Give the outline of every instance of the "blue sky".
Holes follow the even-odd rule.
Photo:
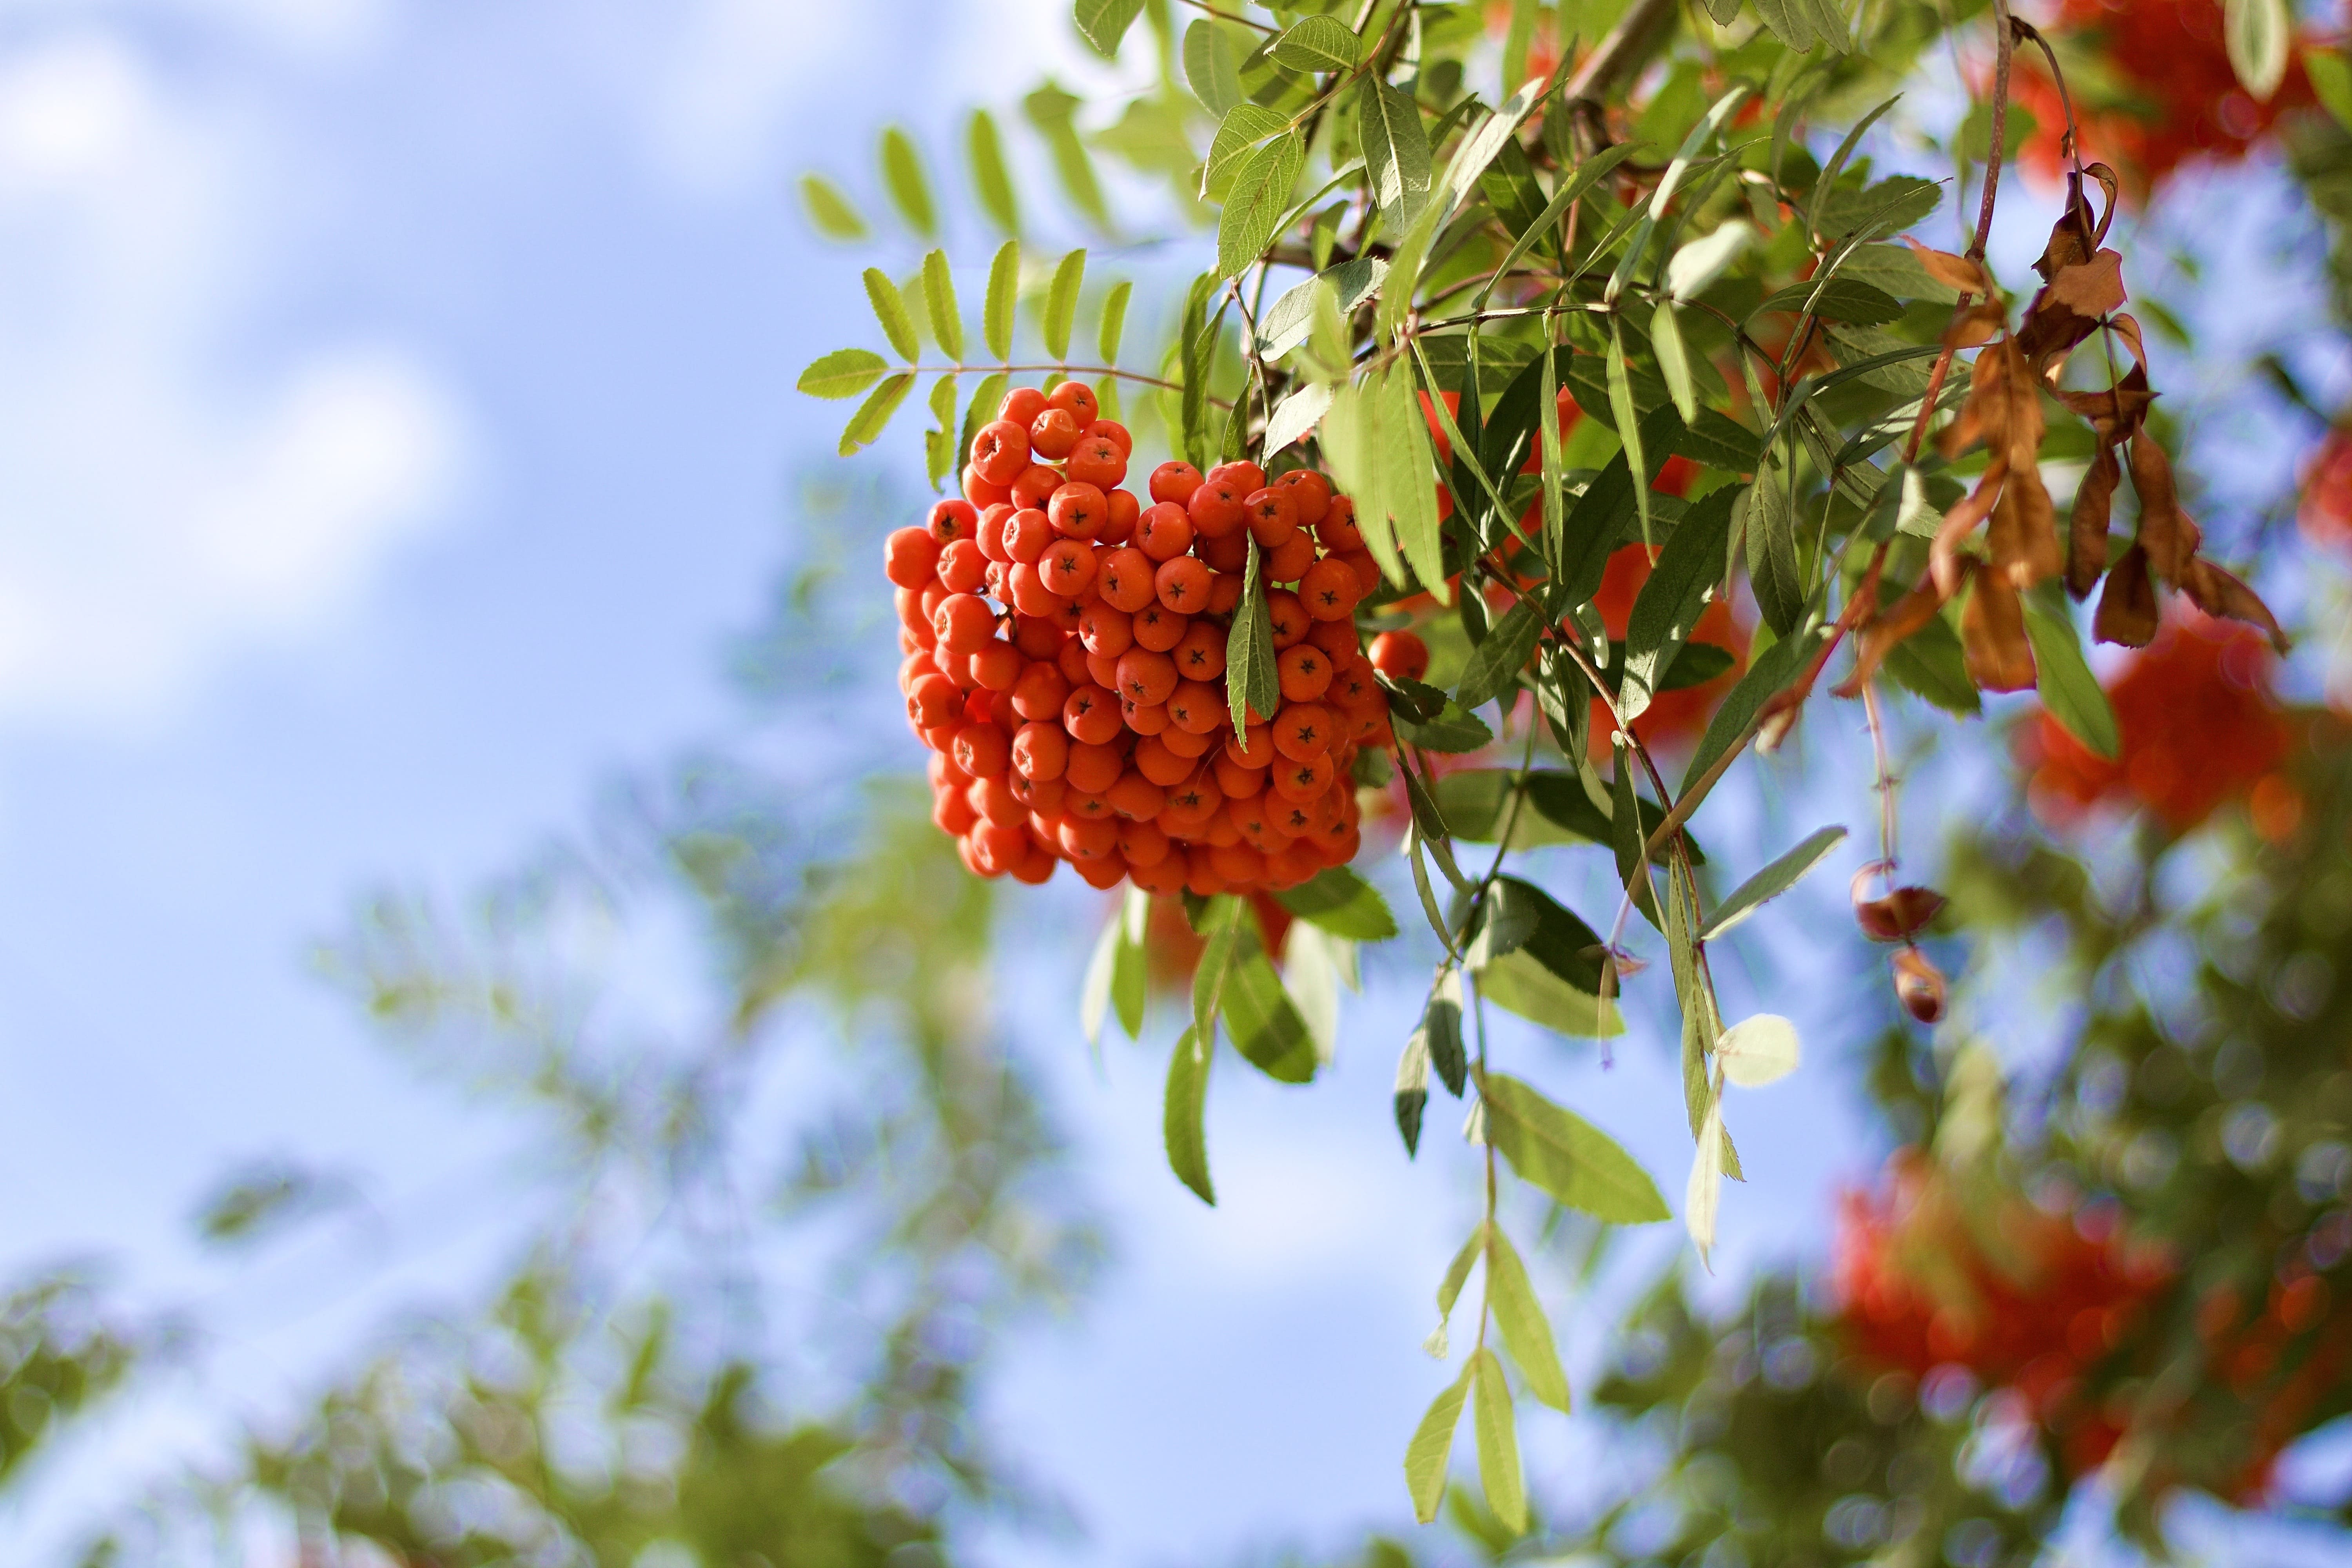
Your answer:
[[[386,881],[458,893],[581,817],[598,781],[726,728],[723,637],[751,624],[792,548],[797,481],[830,458],[840,410],[792,393],[797,369],[823,350],[874,339],[848,258],[809,239],[786,199],[791,178],[813,164],[866,190],[873,132],[896,116],[943,148],[957,110],[1024,90],[1044,67],[1093,81],[1057,4],[812,5],[796,0],[519,0],[494,7],[373,0],[9,0],[0,49],[0,1262],[100,1255],[142,1300],[199,1300],[223,1332],[208,1373],[81,1438],[28,1515],[0,1522],[0,1563],[40,1561],[81,1505],[218,1437],[217,1418],[283,1409],[393,1304],[466,1297],[509,1232],[454,1195],[509,1170],[509,1133],[390,1058],[303,963],[359,893]],[[1212,1100],[1221,1208],[1197,1206],[1160,1163],[1157,1054],[1114,1045],[1097,1079],[1058,1005],[1024,1017],[1120,1237],[1120,1264],[1082,1321],[1017,1348],[995,1397],[1005,1434],[1075,1504],[1093,1540],[1047,1557],[1142,1564],[1401,1519],[1403,1438],[1445,1374],[1421,1354],[1435,1279],[1472,1215],[1468,1162],[1442,1104],[1418,1166],[1402,1162],[1388,1127],[1388,1079],[1418,980],[1407,956],[1376,966],[1329,1082],[1307,1095],[1224,1073]],[[1723,1269],[1820,1247],[1833,1190],[1873,1161],[1837,1077],[1837,998],[1746,995],[1806,1025],[1815,1062],[1730,1113],[1754,1180],[1726,1196]],[[386,1226],[250,1271],[220,1269],[188,1244],[188,1205],[230,1163],[269,1152],[362,1173]],[[1678,1198],[1688,1132],[1657,1041],[1625,1041],[1613,1068],[1513,1025],[1497,1045],[1627,1138]],[[1866,823],[1857,717],[1840,708],[1807,728],[1806,754],[1853,784],[1826,805],[1788,805],[1784,771],[1707,824],[1735,875],[1825,820]],[[1758,971],[1875,962],[1794,908],[1747,928]],[[1072,998],[1094,904],[1066,887],[1046,903],[1076,948],[1028,960],[1036,996]],[[1539,1489],[1610,1462],[1554,1416],[1529,1415],[1530,1468]],[[1561,1328],[1581,1369],[1604,1348],[1604,1313],[1583,1306]],[[1806,896],[1833,914],[1862,847],[1850,842]],[[1653,1259],[1680,1244],[1664,1226],[1630,1245]]]

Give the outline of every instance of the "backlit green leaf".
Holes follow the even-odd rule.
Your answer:
[[[1474,1374],[1474,1427],[1476,1436],[1482,1486],[1488,1509],[1514,1536],[1526,1532],[1528,1520],[1523,1471],[1516,1436],[1514,1408],[1501,1365],[1492,1350],[1481,1347],[1472,1356],[1471,1368]]]
[[[1193,1028],[1187,1026],[1173,1049],[1163,1100],[1163,1142],[1171,1170],[1202,1201],[1213,1206],[1215,1199],[1206,1155],[1204,1122],[1205,1097],[1213,1049],[1213,1043],[1203,1042]]]
[[[1502,1332],[1504,1341],[1532,1394],[1539,1400],[1566,1414],[1570,1408],[1570,1388],[1559,1362],[1550,1325],[1515,1247],[1499,1227],[1488,1226],[1487,1231],[1487,1303]]]
[[[1304,161],[1304,143],[1297,132],[1286,132],[1252,152],[1235,172],[1219,219],[1217,241],[1219,277],[1233,278],[1255,263],[1274,237],[1276,226],[1288,205]]]
[[[1612,1139],[1517,1079],[1487,1072],[1477,1079],[1486,1113],[1487,1136],[1517,1173],[1563,1204],[1612,1224],[1644,1224],[1672,1217],[1652,1178]]]
[[[925,307],[933,339],[951,360],[961,360],[963,349],[961,316],[945,251],[935,249],[926,254],[922,269],[922,284]]]
[[[1274,40],[1270,52],[1276,62],[1292,69],[1313,74],[1322,74],[1350,69],[1361,59],[1362,41],[1342,23],[1333,17],[1320,15],[1304,17]]]
[[[892,347],[907,361],[914,363],[920,356],[920,344],[911,315],[896,284],[880,268],[869,268],[864,270],[863,282],[874,312]]]
[[[1000,231],[1013,236],[1020,229],[1018,205],[1009,171],[1003,156],[1000,132],[992,116],[985,109],[974,110],[968,123],[967,149],[975,191],[982,210]]]
[[[1547,622],[1538,593],[1519,597],[1473,651],[1456,689],[1455,699],[1465,710],[1475,709],[1507,693],[1516,695],[1519,673],[1532,658]],[[1465,601],[1472,591],[1465,589]]]
[[[845,429],[838,447],[839,455],[847,457],[879,437],[893,414],[913,386],[916,378],[912,373],[901,372],[884,381],[862,405]]]
[[[1010,238],[1003,244],[992,263],[984,302],[983,337],[990,353],[1001,361],[1010,359],[1019,284],[1019,244]]]
[[[823,398],[840,399],[855,396],[867,388],[889,369],[889,361],[869,350],[853,348],[837,351],[820,357],[804,370],[796,384],[798,391]]]
[[[2038,593],[2027,598],[2025,621],[2038,674],[2039,691],[2044,708],[2067,731],[2095,753],[2112,762],[2119,755],[2120,731],[2112,705],[2084,658],[2077,630],[2062,596],[2053,607]]]
[[[1381,208],[1384,229],[1394,239],[1403,236],[1428,199],[1432,179],[1430,148],[1418,108],[1412,99],[1376,75],[1367,75],[1357,90],[1358,131],[1374,199]]]
[[[846,196],[834,183],[813,174],[802,176],[800,189],[805,212],[819,233],[829,239],[847,241],[863,239],[868,235],[868,226]]]
[[[1434,1522],[1444,1498],[1452,1444],[1473,1375],[1473,1366],[1466,1363],[1457,1379],[1436,1397],[1418,1426],[1409,1444],[1404,1464],[1409,1491],[1420,1523]]]
[[[1380,942],[1398,934],[1395,920],[1379,891],[1349,867],[1330,867],[1306,882],[1276,894],[1276,900],[1297,917],[1342,937],[1360,942]]]
[[[1712,940],[1743,922],[1765,902],[1788,890],[1845,837],[1847,831],[1843,826],[1830,826],[1820,829],[1748,879],[1720,903],[1698,933],[1698,941]]]
[[[1124,35],[1144,8],[1144,0],[1076,0],[1074,19],[1078,32],[1097,53],[1107,59],[1116,58]]]
[[[1121,279],[1113,285],[1105,297],[1102,307],[1097,342],[1101,362],[1106,365],[1115,364],[1118,355],[1124,322],[1133,287],[1130,280]]]
[[[918,236],[928,240],[936,234],[936,216],[929,186],[916,147],[905,130],[893,125],[883,132],[880,148],[880,163],[886,188],[901,217]]]
[[[1245,736],[1248,713],[1253,710],[1265,718],[1272,718],[1279,700],[1279,688],[1260,549],[1253,537],[1247,543],[1242,598],[1236,605],[1228,633],[1226,680],[1231,720],[1236,737]]]
[[[1048,357],[1059,363],[1066,361],[1087,252],[1082,247],[1067,253],[1059,263],[1048,288],[1041,325],[1042,333]]]
[[[2294,17],[2285,0],[2224,0],[2224,38],[2227,55],[2239,81],[2256,100],[2267,101],[2275,94],[2285,75],[2294,35]]]

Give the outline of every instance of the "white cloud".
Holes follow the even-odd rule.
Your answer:
[[[110,722],[162,716],[238,650],[310,629],[357,591],[393,545],[446,510],[465,452],[456,400],[414,355],[392,344],[339,342],[302,345],[260,364],[240,349],[237,324],[268,278],[284,217],[271,207],[277,157],[268,129],[239,110],[173,92],[123,33],[82,26],[26,47],[0,63],[0,717]]]

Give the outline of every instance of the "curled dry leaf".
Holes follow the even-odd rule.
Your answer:
[[[2121,278],[2121,255],[2105,248],[2087,260],[2061,268],[2031,303],[2018,335],[2019,347],[2040,374],[2096,331],[2103,319],[2119,308],[2126,298]]]
[[[2197,558],[2189,563],[2179,584],[2186,596],[2209,615],[2237,619],[2260,626],[2266,632],[2277,652],[2284,656],[2292,643],[2261,598],[2239,578],[2211,563]]]
[[[2143,431],[2135,435],[2129,444],[2128,464],[2134,488],[2141,507],[2137,542],[2145,552],[2149,569],[2161,580],[2177,584],[2181,566],[2195,549],[2194,542],[2184,542],[2184,530],[2192,529],[2180,511],[2169,460],[2160,446]]]
[[[1922,1024],[1934,1024],[1943,1017],[1946,1002],[1946,983],[1940,972],[1915,947],[1906,945],[1893,955],[1892,963],[1895,994],[1912,1017]]]
[[[2070,516],[2065,572],[2068,590],[2077,601],[2086,596],[2106,567],[2108,529],[2113,494],[2120,481],[2120,465],[2111,446],[2102,444],[2078,487]]]
[[[1962,294],[1988,300],[1993,290],[1981,265],[1971,258],[1957,256],[1924,246],[1913,237],[1906,235],[1902,237],[1925,270],[1938,282]]]
[[[2137,542],[2128,547],[2108,575],[2093,621],[2095,640],[2135,647],[2146,647],[2154,639],[2159,625],[2159,613],[2144,549]]]
[[[1958,591],[1975,562],[1958,552],[1958,543],[1992,512],[2008,473],[2009,462],[2005,452],[1996,452],[1974,489],[1948,511],[1930,546],[1930,579],[1941,599],[1949,599]]]
[[[2036,685],[2036,666],[2024,624],[2022,604],[2011,581],[2000,573],[1987,570],[1976,573],[1974,585],[1961,613],[1961,637],[1966,668],[1979,689],[1990,691],[2029,690]]]
[[[1924,627],[1938,612],[1948,596],[1938,591],[1934,577],[1928,576],[1897,600],[1888,610],[1865,623],[1856,638],[1856,661],[1853,673],[1832,690],[1835,695],[1845,698],[1860,697],[1864,685],[1872,679],[1889,650]]]
[[[1853,900],[1858,924],[1871,940],[1888,942],[1909,942],[1930,925],[1948,902],[1944,896],[1931,889],[1919,886],[1901,886],[1874,900],[1862,897],[1863,885],[1880,868],[1874,865],[1856,873],[1853,886]]]
[[[2114,171],[2103,163],[2095,163],[2081,172],[2068,174],[2066,205],[2053,228],[2042,257],[2034,265],[2046,283],[2065,268],[2084,263],[2097,251],[2115,213],[2119,181]],[[2084,174],[2097,180],[2105,191],[2107,202],[2105,213],[2095,218],[2083,187]]]

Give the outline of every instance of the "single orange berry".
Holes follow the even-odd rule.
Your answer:
[[[1332,684],[1333,673],[1328,658],[1319,647],[1303,642],[1279,653],[1276,661],[1278,683],[1284,700],[1296,702],[1312,702],[1323,696]]]
[[[1188,462],[1170,461],[1153,469],[1149,479],[1148,489],[1154,502],[1185,505],[1202,482],[1201,472]]]
[[[1429,651],[1425,643],[1416,635],[1409,631],[1399,630],[1381,633],[1370,644],[1370,658],[1376,669],[1394,679],[1419,681],[1426,673],[1429,664]]]
[[[1077,423],[1066,409],[1048,407],[1031,423],[1028,434],[1032,451],[1045,459],[1058,461],[1066,458],[1077,444],[1081,434]]]
[[[1133,616],[1132,630],[1137,646],[1160,653],[1172,653],[1190,630],[1190,618],[1170,611],[1162,605],[1155,603],[1139,611]]]
[[[1015,423],[1025,430],[1047,406],[1045,394],[1040,389],[1033,387],[1018,387],[1008,392],[1000,405],[998,419]]]
[[[933,578],[941,547],[926,528],[910,526],[895,531],[885,540],[885,574],[895,586],[907,590],[919,590]]]
[[[1010,420],[999,420],[983,426],[975,436],[971,456],[973,468],[982,480],[1001,486],[1013,484],[1030,467],[1030,451],[1026,430]]]

